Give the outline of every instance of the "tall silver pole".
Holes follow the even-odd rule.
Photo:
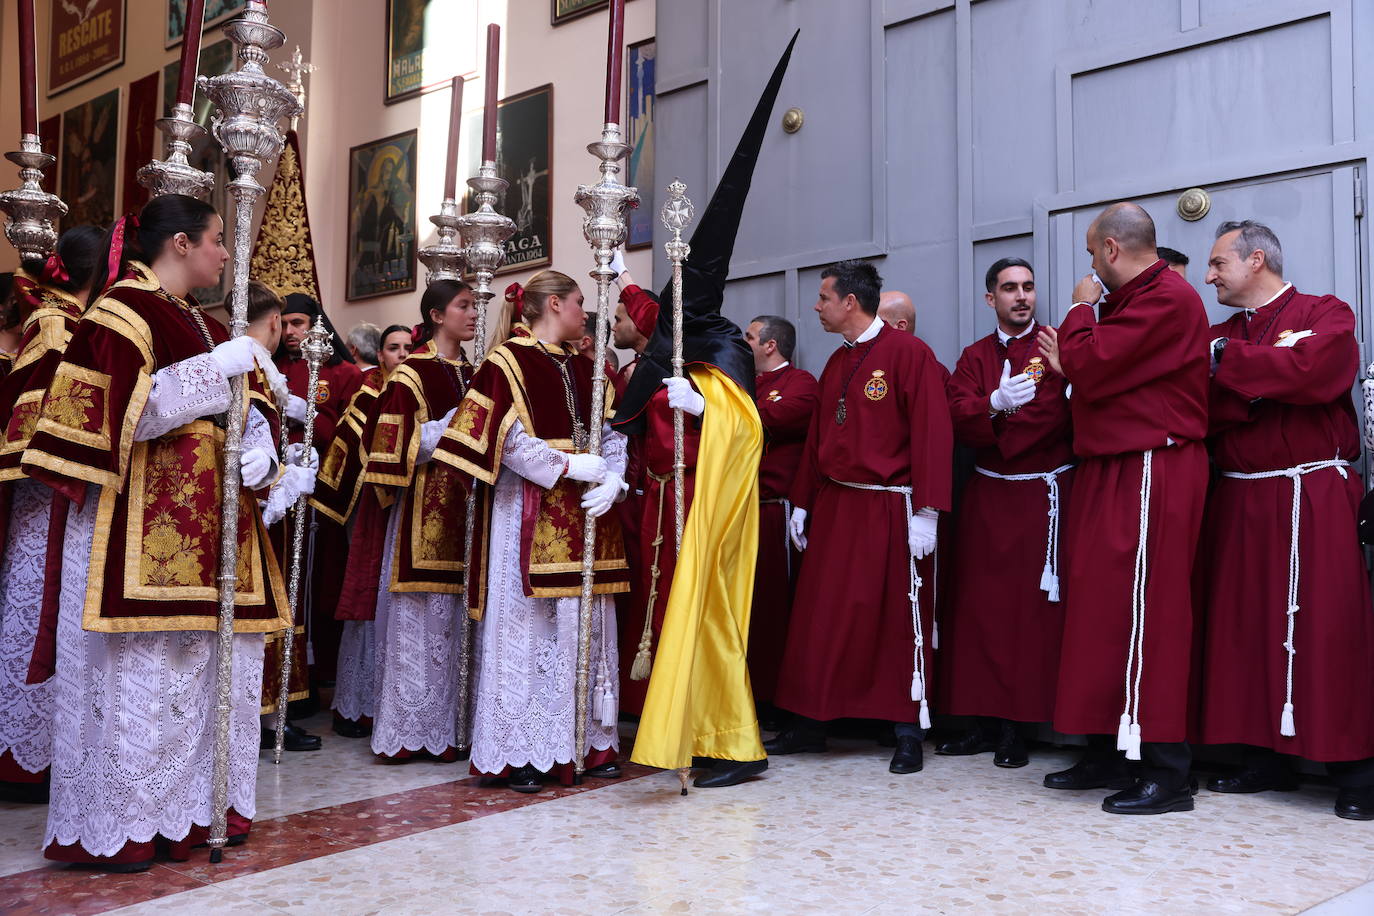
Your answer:
[[[675,178],[668,187],[668,197],[660,211],[661,223],[673,234],[664,247],[672,265],[672,317],[673,321],[672,366],[674,378],[683,378],[683,312],[682,263],[690,253],[690,245],[682,239],[682,233],[694,216],[694,206],[687,196],[685,183]],[[685,443],[684,418],[682,408],[673,408],[674,449],[674,479],[676,552],[680,555],[685,525]]]
[[[597,283],[597,331],[595,340],[592,397],[589,409],[588,454],[600,454],[603,421],[602,416],[606,383],[605,366],[611,318],[611,287],[616,274],[609,266],[616,250],[624,243],[628,232],[627,211],[639,205],[638,191],[620,182],[621,162],[633,148],[623,142],[620,125],[608,121],[603,128],[601,139],[588,145],[587,150],[600,161],[601,178],[595,185],[579,185],[574,199],[587,213],[583,225],[584,236],[593,250],[596,266],[589,274]],[[581,601],[579,619],[576,676],[574,758],[575,778],[579,780],[585,769],[586,730],[589,694],[590,642],[592,625],[596,520],[588,514],[584,520]]]
[[[285,140],[276,125],[281,118],[296,115],[300,106],[290,92],[262,70],[269,50],[284,43],[284,33],[269,24],[264,0],[248,0],[245,15],[225,25],[225,33],[238,47],[239,68],[230,74],[198,78],[198,84],[218,109],[211,129],[231,160],[237,177],[228,185],[236,202],[234,234],[234,268],[230,330],[231,338],[244,335],[247,325],[247,297],[252,241],[251,227],[254,205],[265,190],[255,178],[261,169],[275,161]],[[233,379],[226,434],[222,500],[215,738],[210,842],[210,862],[220,862],[227,837],[227,815],[230,721],[232,695],[232,646],[238,551],[237,533],[241,486],[242,437],[245,419],[246,376]]]
[[[302,556],[308,497],[302,493],[293,507],[292,537],[288,593],[291,625],[283,632],[278,700],[275,718],[274,764],[280,765],[284,750],[284,738],[290,694],[290,680],[301,578]],[[332,355],[331,335],[321,315],[307,334],[301,346],[308,372],[306,414],[302,440],[303,461],[308,464],[313,442],[314,427],[317,411],[314,395],[318,381],[320,368]],[[287,438],[283,435],[283,448]]]

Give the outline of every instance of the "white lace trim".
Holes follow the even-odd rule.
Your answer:
[[[8,749],[20,767],[35,774],[48,766],[51,756],[51,681],[29,686],[26,681],[40,615],[52,490],[36,482],[23,478],[13,482],[10,522],[3,559],[0,563],[0,755]]]
[[[374,753],[394,756],[402,749],[440,754],[457,744],[457,718],[458,622],[464,612],[460,594],[387,592],[392,564],[396,561],[396,540],[401,504],[399,500],[389,513],[380,591],[375,623],[376,651],[376,709],[371,743]]]
[[[58,668],[53,683],[53,750],[50,809],[44,843],[78,844],[91,855],[114,855],[128,842],[149,842],[158,834],[174,841],[186,838],[193,825],[209,826],[214,729],[215,633],[198,631],[110,634],[83,631],[81,621],[99,490],[91,486],[83,509],[68,516],[58,637]],[[264,645],[260,633],[234,636],[229,803],[241,816],[254,817]]]
[[[338,660],[333,708],[342,718],[355,721],[375,715],[376,659],[375,620],[356,621],[343,621]]]
[[[157,438],[191,421],[223,412],[229,408],[230,394],[228,383],[212,354],[205,353],[174,363],[156,372],[153,377],[153,385],[134,435],[135,441],[146,441]]]

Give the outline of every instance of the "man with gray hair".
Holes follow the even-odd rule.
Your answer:
[[[745,339],[753,352],[755,367],[755,401],[766,439],[759,470],[760,482],[759,542],[748,648],[748,663],[755,700],[765,719],[769,716],[782,661],[800,556],[790,544],[789,525],[791,513],[790,491],[802,459],[811,418],[819,401],[819,386],[813,375],[791,364],[797,339],[794,324],[777,315],[762,315],[753,319],[744,332]]]
[[[1338,817],[1374,820],[1374,620],[1370,613],[1370,590],[1357,533],[1357,512],[1364,487],[1351,463],[1359,456],[1359,432],[1351,391],[1360,363],[1352,309],[1337,297],[1302,294],[1284,280],[1281,243],[1269,226],[1246,220],[1221,224],[1209,258],[1206,282],[1216,287],[1218,302],[1238,312],[1213,328],[1209,435],[1213,459],[1222,476],[1209,493],[1201,558],[1207,610],[1199,738],[1206,744],[1239,743],[1251,748],[1244,770],[1209,782],[1211,791],[1236,794],[1297,788],[1293,758],[1323,761],[1340,790],[1334,808]]]
[[[350,330],[346,338],[346,343],[359,369],[364,373],[378,365],[378,352],[381,341],[381,329],[375,324],[368,322],[361,322]]]

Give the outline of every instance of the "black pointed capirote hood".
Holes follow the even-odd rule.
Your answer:
[[[725,286],[738,229],[768,126],[799,32],[795,32],[780,58],[722,176],[690,239],[690,254],[683,264],[683,358],[685,364],[710,364],[722,370],[752,396],[755,371],[753,357],[739,327],[721,314]],[[643,431],[644,409],[655,392],[671,374],[673,323],[670,280],[659,297],[660,307],[656,328],[632,376],[612,425],[629,435]]]

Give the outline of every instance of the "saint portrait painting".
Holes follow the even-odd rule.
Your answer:
[[[415,248],[416,228],[416,130],[410,131],[355,147],[350,151],[348,248],[347,257],[346,298],[352,300],[409,291],[416,289]]]

